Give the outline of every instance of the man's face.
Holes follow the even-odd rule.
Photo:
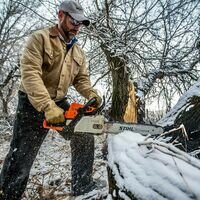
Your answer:
[[[79,33],[81,25],[82,25],[80,21],[80,23],[75,20],[69,15],[68,14],[63,12],[64,11],[59,11],[58,15],[59,19],[59,22],[62,29],[67,39],[71,40],[71,39]]]

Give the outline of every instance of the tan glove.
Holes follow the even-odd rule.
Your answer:
[[[44,110],[45,114],[46,121],[49,123],[54,124],[61,123],[65,121],[64,114],[64,110],[59,107],[55,104],[56,103],[52,101]]]
[[[94,98],[96,98],[96,105],[94,106],[99,107],[101,105],[102,99],[96,92],[92,91],[91,92],[89,96],[89,99]]]

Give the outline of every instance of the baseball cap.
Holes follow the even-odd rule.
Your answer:
[[[90,22],[84,15],[83,9],[81,5],[77,2],[73,0],[65,0],[60,4],[59,9],[60,10],[61,10],[65,12],[69,13],[70,16],[76,20],[83,23],[83,25],[88,26],[89,26]]]

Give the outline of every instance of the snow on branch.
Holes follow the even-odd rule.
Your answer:
[[[199,160],[180,150],[171,144],[164,143],[152,138],[145,139],[145,137],[137,133],[130,132],[126,131],[108,139],[108,165],[111,170],[119,190],[117,193],[120,197],[125,196],[143,200],[150,199],[160,200],[161,199],[200,199],[200,191],[198,187],[200,178],[200,162]]]

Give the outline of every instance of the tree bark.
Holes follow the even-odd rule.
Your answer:
[[[182,124],[185,126],[186,131],[188,135],[188,141],[186,141],[186,151],[191,152],[195,150],[199,149],[200,143],[200,97],[198,96],[193,96],[188,102],[186,108],[182,110],[182,112],[176,117],[174,125],[177,126],[178,126]],[[200,158],[200,153],[196,155],[198,156],[196,157]]]
[[[184,124],[185,127],[187,132],[191,135],[194,132],[199,132],[200,130],[200,97],[198,96],[193,96],[188,102],[186,108],[182,110],[182,111],[177,117],[174,124],[177,125]]]
[[[116,68],[112,69],[113,88],[112,101],[111,113],[110,114],[111,118],[116,121],[123,121],[123,117],[125,113],[126,108],[128,101],[128,75],[126,72],[126,67],[124,63],[116,63],[115,66],[120,64],[122,65],[118,67],[120,68]]]
[[[196,150],[199,150],[200,142],[200,103],[199,88],[200,82],[197,82],[194,86],[189,89],[179,100],[172,110],[163,117],[158,123],[158,125],[164,126],[164,128],[168,131],[172,129],[172,128],[176,128],[183,124],[185,128],[186,132],[188,136],[188,140],[182,137],[178,138],[178,142],[180,142],[184,147],[183,151],[184,150],[187,152],[192,152]],[[177,131],[173,132],[171,136],[173,136],[172,137],[178,133],[178,129]],[[196,157],[200,158],[200,152],[196,154]]]
[[[113,53],[109,51],[105,45],[101,45],[101,47],[105,54],[110,68],[111,68],[113,87],[112,100],[112,104],[110,114],[111,120],[116,121],[124,121],[123,117],[124,117],[125,112],[128,101],[129,96],[128,95],[128,85],[129,77],[127,69],[127,63],[128,58],[125,55],[117,56]]]
[[[115,179],[115,176],[111,168],[108,165],[107,169],[108,175],[109,192],[110,195],[111,193],[112,199],[113,200],[124,200],[124,198],[120,197],[120,194],[118,193],[122,192],[124,195],[125,196],[126,196],[132,200],[137,200],[132,193],[125,189],[123,190],[118,187]]]

